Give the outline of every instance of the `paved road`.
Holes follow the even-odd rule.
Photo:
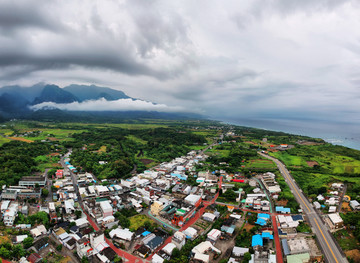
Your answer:
[[[99,227],[89,214],[85,212],[82,199],[79,192],[79,189],[76,176],[71,170],[70,173],[76,193],[78,198],[78,202],[84,214],[86,215],[87,219],[92,227],[93,227],[95,231],[99,231],[100,229]],[[105,240],[112,249],[121,257],[127,261],[125,262],[133,262],[140,263],[144,261],[141,259],[125,251],[115,247],[111,240],[110,240],[105,237]],[[60,162],[64,169],[68,166],[64,163],[64,158],[62,157]]]
[[[321,220],[319,215],[315,211],[313,207],[304,195],[289,172],[284,165],[278,160],[272,157],[262,153],[259,153],[260,155],[273,161],[276,163],[278,168],[295,197],[308,219],[311,226],[319,241],[320,246],[324,254],[327,263],[337,263],[348,262],[346,258],[342,256],[341,252],[332,238],[330,233],[327,227]]]

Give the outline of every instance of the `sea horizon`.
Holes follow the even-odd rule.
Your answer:
[[[354,149],[360,150],[360,124],[345,123],[331,122],[315,120],[301,120],[279,119],[260,118],[248,119],[243,118],[241,119],[228,119],[218,120],[228,124],[257,128],[262,129],[289,133],[299,135],[308,136],[314,138],[320,138],[327,142],[331,143],[335,145],[340,145]]]

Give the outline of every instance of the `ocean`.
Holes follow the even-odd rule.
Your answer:
[[[234,119],[220,120],[226,123],[235,125],[251,127],[269,130],[286,132],[288,133],[309,136],[315,138],[321,138],[330,143],[344,146],[355,149],[360,150],[360,124],[342,123],[308,120],[271,119],[245,119]]]

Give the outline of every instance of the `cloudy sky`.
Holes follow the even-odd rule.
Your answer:
[[[122,90],[130,96],[169,106],[173,109],[191,109],[209,116],[221,118],[254,117],[267,117],[327,119],[360,122],[360,29],[360,1],[322,0],[271,0],[233,1],[189,0],[169,1],[131,0],[127,1],[111,0],[92,1],[2,0],[0,4],[0,86],[15,84],[30,85],[40,82],[54,83],[62,87],[72,83],[81,84],[94,84]]]

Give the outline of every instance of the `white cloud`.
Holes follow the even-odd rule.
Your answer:
[[[31,106],[30,105],[30,109],[35,110],[39,110],[45,108],[56,108],[61,110],[74,111],[146,111],[169,112],[189,112],[181,107],[168,106],[164,104],[153,104],[155,103],[139,100],[125,99],[121,99],[112,101],[108,101],[103,98],[101,98],[97,100],[89,100],[82,102],[63,103],[45,102]]]

